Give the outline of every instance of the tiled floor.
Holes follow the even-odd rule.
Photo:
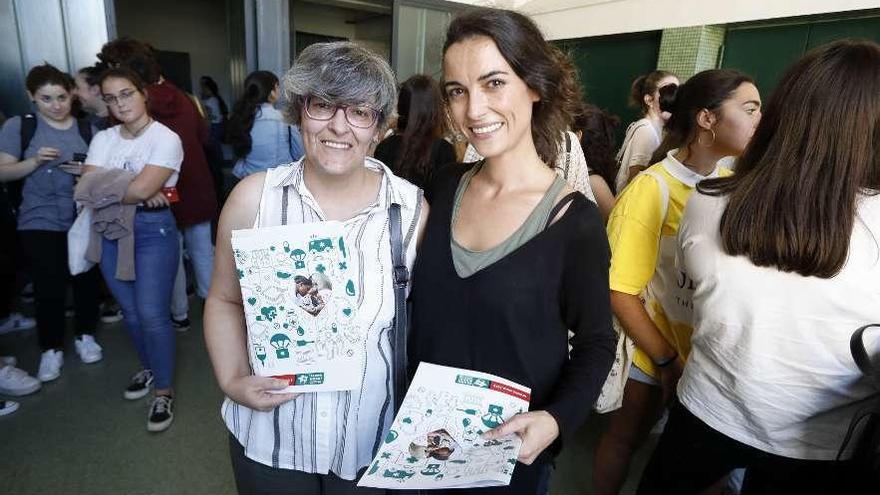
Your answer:
[[[235,494],[226,444],[226,433],[219,416],[219,407],[222,397],[215,383],[203,339],[201,325],[201,302],[191,312],[192,330],[178,335],[178,350],[175,413],[175,422],[169,430],[158,435],[146,432],[147,398],[127,402],[121,396],[131,374],[138,370],[137,360],[121,322],[100,328],[97,338],[104,348],[104,361],[91,365],[81,364],[69,339],[61,378],[44,386],[39,393],[19,399],[22,408],[12,415],[0,418],[0,493],[14,495],[45,494]],[[592,493],[590,483],[593,447],[605,419],[593,416],[559,459],[552,485],[552,495],[584,495]],[[17,355],[21,367],[34,375],[39,361],[35,330],[0,337],[0,355]],[[643,448],[632,467],[637,474],[643,467],[647,454]],[[637,475],[631,477],[623,493],[633,493],[637,480]]]

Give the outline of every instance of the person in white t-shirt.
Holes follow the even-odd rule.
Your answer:
[[[849,344],[855,329],[880,321],[880,73],[880,45],[873,42],[845,40],[818,47],[789,69],[773,94],[749,147],[739,159],[735,175],[702,182],[690,199],[680,227],[678,241],[681,278],[694,286],[692,351],[680,381],[667,426],[643,476],[638,493],[697,494],[735,467],[747,468],[742,493],[867,493],[873,490],[846,485],[859,479],[849,462],[835,462],[852,418],[878,391],[853,361]],[[869,353],[880,351],[875,337],[868,342]],[[841,455],[846,460],[852,453],[852,443]]]
[[[179,257],[178,234],[175,219],[169,207],[183,159],[183,149],[179,136],[162,124],[152,119],[147,110],[147,95],[140,77],[129,69],[112,68],[102,76],[101,87],[103,98],[113,115],[121,124],[97,133],[92,140],[86,161],[85,174],[99,168],[122,168],[138,174],[129,186],[122,203],[138,205],[134,221],[134,261],[136,280],[123,282],[115,277],[119,250],[116,241],[102,237],[101,270],[109,288],[122,308],[124,319],[140,359],[142,370],[135,374],[124,393],[126,399],[135,400],[147,395],[152,387],[155,395],[151,405],[147,426],[149,431],[163,431],[169,427],[173,419],[172,403],[173,395],[172,381],[175,358],[175,334],[172,328],[170,311],[171,295]]]
[[[667,86],[680,84],[678,78],[670,72],[659,70],[655,70],[634,80],[631,86],[630,101],[631,106],[641,109],[643,117],[628,126],[623,143],[616,157],[619,164],[615,185],[616,194],[620,194],[628,183],[640,172],[659,160],[652,160],[652,156],[661,143],[664,125],[670,114],[661,110],[660,89]]]

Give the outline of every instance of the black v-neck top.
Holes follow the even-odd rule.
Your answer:
[[[411,336],[409,342],[409,361],[413,370],[422,361],[491,373],[530,387],[532,391],[530,410],[546,410],[556,419],[562,436],[573,434],[586,419],[600,392],[614,359],[617,338],[612,328],[608,277],[609,269],[609,248],[602,219],[595,204],[578,194],[560,219],[505,257],[465,278],[459,277],[453,265],[450,243],[453,200],[460,178],[473,164],[453,164],[437,172],[433,184],[434,198],[413,274]],[[568,328],[574,332],[570,357],[568,351]]]

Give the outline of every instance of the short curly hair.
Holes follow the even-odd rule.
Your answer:
[[[281,83],[284,99],[287,103],[284,113],[289,122],[300,124],[302,108],[305,97],[316,96],[331,102],[343,104],[356,104],[369,103],[380,111],[377,128],[383,128],[394,113],[397,101],[397,92],[395,76],[389,65],[384,59],[365,48],[352,42],[315,43],[305,48],[282,79]]]
[[[548,166],[553,167],[560,150],[559,142],[563,133],[567,130],[582,104],[580,89],[576,68],[569,57],[559,49],[546,41],[536,24],[529,18],[516,12],[497,9],[477,8],[458,15],[449,26],[443,50],[444,56],[451,45],[475,37],[484,36],[492,39],[501,54],[517,75],[531,89],[539,95],[540,101],[534,103],[531,125],[532,136],[538,154]]]

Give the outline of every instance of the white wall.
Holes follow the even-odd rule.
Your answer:
[[[199,79],[203,75],[209,75],[217,82],[221,94],[230,108],[234,102],[232,98],[230,78],[230,60],[225,3],[212,0],[116,0],[115,5],[118,36],[127,35],[150,43],[159,50],[190,53],[192,86],[194,92],[198,92]]]
[[[875,8],[880,8],[880,0],[731,0],[725,1],[703,0],[454,0],[463,3],[513,8],[532,16],[549,39],[563,39],[653,30],[675,27],[720,24]]]

